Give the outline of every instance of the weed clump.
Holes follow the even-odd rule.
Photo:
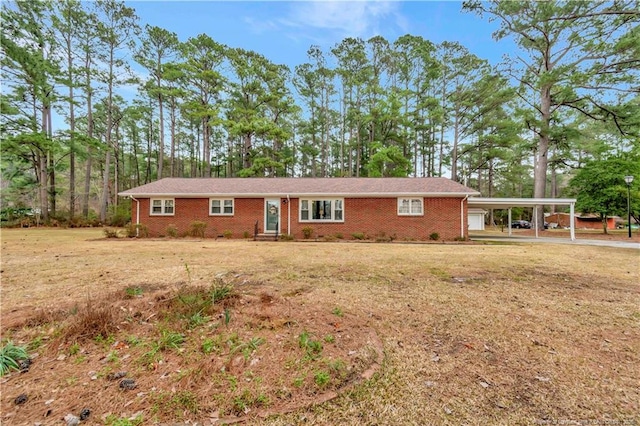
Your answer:
[[[114,229],[106,228],[103,231],[103,232],[106,238],[116,238],[116,239],[120,237],[118,230]]]
[[[27,353],[26,348],[20,346],[16,346],[10,341],[9,341],[0,348],[0,376],[3,376],[11,370],[16,370],[20,369],[20,361],[25,360],[29,358]]]
[[[189,228],[188,235],[192,237],[204,238],[205,236],[205,232],[207,225],[205,222],[199,221],[192,221],[189,226]]]
[[[145,238],[149,236],[149,232],[147,226],[143,224],[137,224],[129,223],[126,227],[126,236],[129,238],[134,238],[138,237]]]
[[[176,238],[178,235],[178,230],[176,226],[177,225],[171,224],[167,226],[166,231],[166,235],[170,237],[171,238]]]
[[[119,329],[120,322],[115,310],[112,306],[94,306],[90,299],[85,309],[80,311],[75,315],[70,317],[70,322],[65,328],[62,333],[62,337],[66,340],[71,341],[79,341],[98,338],[106,339]]]
[[[302,228],[302,231],[304,239],[310,239],[313,234],[313,228],[309,226],[306,226]]]

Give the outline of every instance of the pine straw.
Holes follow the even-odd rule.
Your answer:
[[[272,336],[254,354],[262,358],[261,383],[251,378],[252,393],[269,386],[265,370],[277,372],[288,380],[268,407],[253,406],[252,413],[288,408],[284,388],[295,389],[287,370],[286,350],[299,351],[296,337],[305,329],[319,336],[338,326],[352,338],[364,336],[352,357],[351,368],[360,373],[376,361],[368,329],[381,337],[385,355],[381,369],[369,380],[350,387],[352,377],[344,377],[345,390],[327,402],[275,416],[252,419],[251,424],[275,425],[304,424],[558,424],[562,422],[637,424],[640,410],[640,300],[637,250],[557,245],[439,245],[328,243],[257,243],[241,241],[153,240],[96,240],[84,231],[51,232],[39,231],[3,231],[2,301],[3,335],[23,344],[43,335],[55,354],[69,353],[48,325],[12,331],[7,326],[29,317],[35,306],[79,305],[90,292],[92,300],[111,300],[121,312],[129,311],[139,324],[125,332],[157,340],[162,317],[154,328],[148,325],[166,312],[148,304],[160,293],[174,291],[185,284],[208,287],[219,276],[232,277],[245,302],[234,306],[243,312],[236,320],[240,339],[244,341],[264,331],[283,333],[281,341]],[[2,386],[2,413],[9,424],[28,409],[27,405],[16,408],[11,401],[23,390],[28,392],[41,419],[45,401],[72,394],[77,412],[86,401],[99,400],[114,413],[129,416],[143,409],[147,420],[154,408],[162,420],[199,420],[207,425],[226,415],[223,408],[231,406],[228,399],[241,397],[240,392],[222,398],[216,387],[220,365],[191,353],[187,356],[173,350],[162,354],[167,362],[149,375],[137,374],[139,388],[132,392],[113,391],[113,384],[105,379],[90,380],[86,372],[116,370],[114,363],[105,360],[112,348],[82,346],[87,364],[46,360],[45,350],[27,375],[12,375]],[[323,402],[331,392],[318,393],[308,375],[299,394],[301,403]],[[143,298],[127,300],[112,297],[131,285],[143,288]],[[188,389],[202,402],[196,416],[184,408],[188,403]],[[147,348],[143,345],[129,348],[130,357],[119,362],[128,367]],[[91,424],[102,424],[100,417],[107,412],[96,409]],[[184,403],[181,411],[169,402],[174,397]],[[342,318],[332,313],[337,306],[345,314]],[[66,414],[60,406],[55,407],[58,418]],[[40,379],[25,383],[30,374]],[[277,313],[268,311],[272,305],[278,306]]]

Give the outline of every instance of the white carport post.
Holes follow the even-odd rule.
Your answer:
[[[538,205],[534,206],[534,220],[535,234],[535,238],[537,238],[539,237],[538,232],[538,217],[537,213],[538,209]]]
[[[511,226],[512,222],[512,211],[510,206],[508,209],[508,236],[511,236],[512,234],[512,230]]]
[[[575,239],[575,230],[574,211],[574,202],[570,203],[570,236],[572,241],[576,240]]]

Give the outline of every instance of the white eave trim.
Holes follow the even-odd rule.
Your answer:
[[[294,193],[191,193],[187,194],[181,193],[154,193],[150,194],[144,193],[125,193],[118,193],[119,196],[128,197],[133,196],[139,198],[219,198],[223,197],[244,198],[273,198],[278,197],[285,198],[288,196],[294,198],[306,198],[310,197],[325,198],[331,198],[335,197],[346,198],[386,198],[409,197],[440,198],[462,198],[478,194],[477,192],[440,192],[420,193],[416,192],[398,193],[323,193],[302,193],[298,194]]]

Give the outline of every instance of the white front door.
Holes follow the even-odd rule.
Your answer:
[[[264,221],[265,225],[264,232],[267,233],[279,233],[280,229],[279,223],[280,213],[280,199],[265,199],[265,217]]]

